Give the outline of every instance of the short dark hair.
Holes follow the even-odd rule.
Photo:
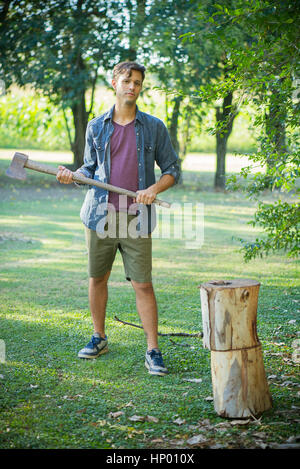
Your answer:
[[[118,64],[114,67],[113,72],[113,79],[117,80],[120,75],[125,73],[129,76],[131,76],[132,72],[132,70],[135,70],[141,72],[142,76],[142,81],[144,80],[145,76],[145,70],[146,70],[144,66],[134,62],[125,61]]]

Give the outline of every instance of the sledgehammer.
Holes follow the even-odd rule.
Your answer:
[[[28,159],[28,156],[22,153],[16,152],[13,157],[10,167],[6,170],[6,174],[10,177],[22,180],[26,180],[26,172],[24,168],[26,168],[37,171],[43,173],[50,174],[56,176],[59,170],[55,168],[45,165],[39,163]],[[134,198],[136,198],[138,194],[134,192],[105,183],[99,181],[94,179],[88,178],[82,175],[73,174],[73,181],[81,184],[85,184],[95,186],[114,192]],[[167,202],[158,199],[154,199],[153,203],[170,209],[170,204]]]

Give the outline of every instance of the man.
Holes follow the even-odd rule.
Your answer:
[[[150,374],[163,376],[168,372],[165,366],[158,345],[158,320],[156,299],[152,283],[152,246],[151,233],[154,229],[155,217],[152,203],[158,194],[166,190],[179,180],[179,166],[166,127],[159,119],[139,111],[136,102],[141,91],[145,73],[143,66],[133,62],[122,62],[114,67],[112,85],[115,91],[115,105],[106,113],[89,121],[86,132],[86,142],[83,166],[76,171],[88,177],[136,192],[136,200],[124,200],[124,196],[93,186],[88,190],[80,215],[85,226],[89,257],[89,301],[94,330],[91,341],[77,354],[81,358],[95,358],[108,351],[108,341],[105,332],[105,318],[107,299],[107,284],[117,249],[121,252],[127,279],[130,280],[135,292],[137,308],[147,340],[147,349],[145,359],[145,365]],[[72,172],[60,165],[57,179],[62,183],[72,183]],[[114,227],[119,228],[117,233],[108,235],[107,226],[114,216]],[[162,171],[159,181],[155,181],[154,166],[156,162]],[[129,224],[136,226],[135,235],[129,235]],[[124,210],[126,221],[126,236],[120,234],[124,227],[124,216]]]

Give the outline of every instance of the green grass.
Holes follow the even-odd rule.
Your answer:
[[[297,262],[279,254],[245,264],[239,251],[238,236],[253,238],[257,232],[247,224],[256,208],[239,194],[212,191],[213,172],[184,172],[184,186],[171,189],[161,197],[172,202],[204,202],[205,238],[201,250],[186,249],[184,241],[155,239],[153,251],[154,284],[160,315],[159,328],[161,332],[181,332],[194,333],[202,330],[199,284],[214,279],[252,278],[261,282],[258,310],[258,334],[263,346],[265,367],[269,382],[274,407],[263,415],[259,422],[233,426],[215,413],[212,401],[205,398],[212,396],[210,365],[210,352],[202,348],[202,340],[190,337],[160,338],[160,345],[170,374],[164,378],[149,376],[144,366],[145,340],[142,330],[116,322],[114,316],[140,325],[136,311],[133,290],[124,277],[121,256],[117,256],[110,280],[106,330],[109,340],[110,353],[90,362],[77,359],[78,349],[88,341],[92,331],[87,294],[87,259],[83,227],[78,215],[86,189],[59,185],[54,178],[28,171],[28,179],[23,182],[8,179],[4,173],[9,160],[0,160],[1,225],[0,230],[0,252],[1,260],[0,337],[6,344],[6,361],[0,364],[0,448],[189,448],[187,439],[202,432],[207,441],[198,447],[250,448],[282,443],[299,432],[299,390],[298,368],[292,360],[292,342],[297,336],[299,312],[299,281]],[[157,417],[158,422],[147,421],[137,422],[129,420],[133,415]],[[187,382],[187,378],[202,378],[202,383]],[[174,422],[178,417],[185,421],[180,426]],[[110,413],[124,412],[114,419]]]

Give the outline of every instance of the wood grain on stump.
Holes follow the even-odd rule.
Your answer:
[[[257,415],[272,407],[272,401],[265,374],[261,346],[257,334],[257,308],[260,283],[254,280],[242,279],[223,281],[213,281],[205,283],[200,286],[200,293],[202,313],[203,333],[203,347],[211,350],[211,368],[215,410],[221,417],[240,418]]]

